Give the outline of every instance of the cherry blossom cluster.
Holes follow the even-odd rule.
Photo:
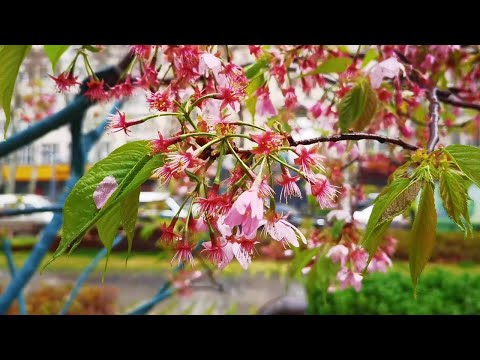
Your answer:
[[[91,69],[86,49],[80,48],[64,72],[52,77],[59,92],[68,91],[79,84],[75,71],[77,60],[82,58],[88,75],[83,94],[93,102],[144,94],[146,107],[152,113],[141,118],[131,119],[121,110],[110,117],[109,130],[130,135],[134,126],[153,119],[176,119],[179,130],[171,134],[152,134],[150,141],[151,155],[163,154],[165,162],[154,172],[162,185],[181,182],[186,194],[181,210],[186,211],[185,217],[178,214],[162,228],[161,243],[174,249],[174,261],[193,263],[198,244],[195,233],[208,232],[209,240],[201,244],[199,253],[221,269],[235,259],[246,269],[261,238],[270,238],[288,247],[298,247],[308,243],[301,230],[288,221],[288,215],[276,211],[275,188],[279,188],[278,199],[285,202],[294,197],[302,197],[302,187],[315,198],[321,209],[338,209],[343,200],[351,198],[362,199],[362,187],[346,185],[343,173],[347,162],[354,162],[360,158],[358,146],[339,141],[317,143],[293,139],[303,132],[297,117],[303,106],[313,128],[325,136],[339,134],[338,105],[360,80],[367,81],[379,102],[375,115],[362,132],[373,133],[387,129],[403,140],[415,139],[421,147],[428,141],[425,105],[425,90],[442,80],[452,86],[440,100],[471,102],[478,101],[479,66],[458,66],[462,61],[473,56],[469,47],[451,46],[374,46],[354,47],[307,45],[303,46],[247,46],[252,63],[238,63],[237,54],[227,46],[171,45],[134,45],[129,48],[129,60],[116,84],[108,84]],[[341,288],[350,285],[359,290],[362,266],[366,266],[366,254],[353,233],[330,249],[327,256],[342,266],[337,276]],[[369,262],[368,271],[382,271],[391,264],[389,251],[382,250]],[[447,105],[441,114],[445,128],[455,124],[454,119],[463,108]],[[99,191],[97,207],[106,201],[106,195]],[[227,162],[233,162],[233,167],[226,175],[222,170]],[[250,121],[245,121],[245,109],[249,111]],[[404,155],[397,152],[391,155],[397,159]],[[274,92],[280,96],[279,103],[273,96]]]
[[[335,263],[339,266],[334,280],[329,286],[328,291],[332,292],[352,287],[358,292],[361,288],[365,272],[386,272],[388,268],[392,266],[392,262],[391,258],[394,253],[396,248],[397,240],[391,236],[386,236],[371,260],[367,251],[360,246],[361,233],[355,221],[352,221],[350,215],[345,210],[334,210],[329,213],[328,217],[329,221],[337,222],[341,222],[342,228],[339,236],[332,236],[331,230],[318,231],[314,231],[308,242],[308,248],[319,248],[319,254],[303,269],[303,273],[308,273],[317,260],[319,256],[325,256]]]

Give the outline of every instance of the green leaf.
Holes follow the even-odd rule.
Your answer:
[[[51,63],[52,67],[52,71],[55,72],[56,66],[59,60],[63,54],[70,46],[71,45],[44,45],[44,50]]]
[[[62,254],[75,240],[71,252],[79,243],[84,234],[105,214],[124,199],[150,177],[154,169],[163,164],[163,155],[149,156],[150,148],[147,141],[134,141],[126,144],[112,152],[109,156],[95,164],[77,183],[66,200],[63,213],[64,219],[61,243],[50,262]],[[93,198],[93,193],[100,182],[108,175],[113,176],[119,185],[101,210],[97,210]]]
[[[306,286],[307,290],[307,293],[311,293],[311,291],[315,289],[319,289],[323,296],[324,301],[326,302],[326,299],[328,288],[335,280],[340,264],[331,262],[331,259],[326,257],[324,253],[323,255],[319,255],[308,274]]]
[[[446,152],[451,155],[454,161],[461,171],[472,181],[480,188],[480,148],[472,146],[464,145],[451,145],[445,148]]]
[[[7,131],[11,120],[11,100],[13,95],[15,84],[20,67],[23,61],[31,48],[31,45],[4,45],[0,50],[0,104],[4,111],[6,120],[4,130],[4,138],[6,138]]]
[[[436,228],[437,216],[434,203],[434,192],[432,183],[426,183],[422,190],[422,192],[417,214],[416,214],[411,235],[409,257],[410,267],[410,271],[414,289],[414,297],[416,294],[416,288],[419,277],[426,265],[432,253],[434,247],[436,235]]]
[[[96,53],[100,51],[100,49],[94,46],[90,45],[83,45],[82,47],[85,49],[89,50],[91,52]]]
[[[135,228],[138,215],[139,204],[140,186],[137,189],[129,193],[121,203],[120,212],[121,218],[121,222],[126,233],[128,244],[127,260],[131,252],[132,245],[135,232]]]
[[[379,225],[386,221],[392,220],[397,216],[401,214],[407,210],[410,205],[416,198],[422,186],[422,181],[418,180],[415,181],[411,181],[407,188],[399,194],[399,196],[395,197],[391,203],[389,204],[381,215],[379,221]]]
[[[245,68],[245,74],[248,79],[252,79],[258,74],[266,70],[268,66],[268,61],[265,59],[260,59],[260,60],[249,66]]]
[[[312,259],[320,250],[319,248],[310,248],[312,249],[307,249],[299,252],[295,254],[294,258],[290,266],[288,273],[289,277],[292,278],[296,276],[301,273],[301,271]]]
[[[369,125],[376,112],[378,102],[376,94],[373,90],[368,82],[364,80],[361,80],[345,95],[338,105],[339,121],[340,128],[342,132],[347,132],[352,126],[357,131],[361,130]]]
[[[363,68],[369,63],[374,60],[378,58],[378,56],[377,52],[374,48],[370,48],[363,58],[361,66]]]
[[[118,232],[121,221],[120,210],[120,204],[116,204],[113,208],[104,215],[97,223],[98,234],[101,241],[107,250],[107,254],[104,271],[105,272],[107,267],[109,255],[111,251],[114,239]]]
[[[255,119],[256,109],[257,97],[255,96],[248,96],[246,102],[246,106],[252,117],[252,118],[253,123]]]
[[[362,90],[362,94],[365,98],[365,103],[363,111],[359,118],[356,119],[353,124],[353,131],[360,131],[368,127],[368,126],[372,120],[376,113],[378,104],[378,101],[376,93],[372,88],[369,82],[361,82]]]
[[[397,178],[390,183],[375,200],[373,209],[366,227],[364,238],[361,244],[368,250],[371,259],[376,252],[379,245],[382,240],[384,234],[394,217],[406,210],[406,209],[415,198],[419,181],[413,181],[407,178]],[[388,216],[383,215],[388,210]]]
[[[265,78],[262,72],[260,74],[252,79],[249,83],[246,89],[246,92],[248,96],[250,96],[255,93],[256,90],[261,87],[265,84]]]
[[[303,75],[301,77],[319,74],[338,73],[344,72],[352,63],[354,61],[350,58],[344,57],[339,57],[337,58],[331,58],[326,61],[320,65],[314,70],[313,70]]]
[[[448,215],[465,233],[465,237],[472,236],[472,227],[470,220],[468,209],[468,201],[469,199],[467,190],[463,183],[463,179],[460,174],[449,169],[440,172],[440,193],[443,205]]]
[[[343,227],[345,223],[345,221],[343,220],[336,220],[331,228],[331,234],[333,239],[338,239],[342,233]]]

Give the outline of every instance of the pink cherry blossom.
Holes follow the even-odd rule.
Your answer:
[[[264,216],[263,210],[264,206],[263,201],[258,186],[254,186],[250,189],[242,193],[233,204],[232,207],[227,214],[225,218],[225,223],[231,227],[238,226],[242,226],[242,232],[247,235],[250,235],[256,231],[260,225],[260,223]]]
[[[104,88],[104,80],[96,80],[92,78],[87,84],[88,89],[85,91],[84,95],[88,97],[90,100],[95,101],[101,101],[105,100],[109,97],[108,96]]]
[[[300,238],[304,244],[308,243],[306,239],[300,230],[286,220],[287,216],[283,216],[272,211],[269,211],[264,225],[264,232],[270,235],[273,239],[281,242],[285,245],[292,245],[298,247],[299,245],[298,238]]]
[[[319,174],[315,174],[308,179],[311,185],[311,192],[316,198],[321,208],[330,208],[334,206],[336,198],[339,194],[338,187],[331,184],[327,178],[323,175]]]
[[[149,105],[150,109],[156,110],[159,111],[168,111],[172,106],[171,91],[171,87],[169,86],[162,92],[158,91],[154,93],[151,93],[149,97],[147,98],[147,102]]]
[[[367,264],[367,261],[369,257],[368,252],[362,248],[358,247],[359,246],[354,246],[350,254],[350,257],[356,271],[358,272],[362,272],[365,268]]]
[[[175,172],[179,173],[183,171],[188,168],[192,168],[200,165],[203,161],[198,158],[198,153],[191,148],[186,151],[181,151],[175,154],[171,153],[167,155],[167,165]]]
[[[246,94],[245,91],[245,86],[240,86],[237,84],[229,84],[218,89],[220,95],[219,99],[223,100],[219,110],[222,110],[228,105],[233,111],[238,112],[240,108],[240,102]]]
[[[295,152],[298,157],[294,161],[295,164],[300,166],[302,170],[305,174],[307,178],[313,175],[313,170],[325,170],[321,162],[326,158],[318,153],[319,147],[319,143],[308,148],[303,145],[296,145]]]
[[[302,195],[300,189],[297,184],[297,181],[301,178],[298,176],[290,176],[289,170],[283,167],[282,169],[282,173],[281,177],[276,179],[277,183],[282,187],[280,194],[280,201],[283,197],[286,203],[287,199],[291,197],[297,197],[302,198]]]
[[[388,268],[392,265],[392,262],[389,256],[384,252],[380,250],[375,255],[370,263],[368,267],[368,271],[373,272],[377,271],[378,272],[386,272]]]
[[[322,103],[320,102],[316,102],[309,110],[309,114],[311,114],[313,118],[314,119],[315,119],[319,118],[322,114],[323,112],[322,107]]]
[[[340,289],[345,289],[350,286],[352,286],[358,293],[361,289],[363,276],[359,274],[345,268],[342,268],[337,274],[337,280],[339,281],[340,285]]]
[[[72,71],[68,72],[69,73],[64,72],[59,75],[56,77],[49,75],[49,77],[53,79],[55,82],[56,87],[59,93],[60,92],[65,92],[69,91],[71,87],[76,85],[80,83],[77,81],[78,77],[79,76],[74,76]]]
[[[205,52],[200,55],[199,66],[199,73],[202,74],[206,74],[208,77],[208,71],[211,70],[216,78],[218,78],[218,75],[222,68],[222,63],[220,59],[211,53]]]
[[[375,89],[380,87],[382,82],[383,78],[389,78],[391,79],[399,75],[400,72],[405,73],[405,68],[395,57],[391,57],[377,64],[371,71],[369,75],[372,87]]]
[[[401,134],[407,138],[411,138],[415,133],[415,131],[412,127],[410,123],[406,122],[405,125],[399,127]]]
[[[272,102],[270,98],[270,95],[268,87],[260,87],[256,92],[257,98],[256,109],[256,113],[260,116],[273,116],[277,115],[277,111]]]
[[[178,265],[179,265],[183,262],[187,262],[186,261],[190,262],[191,266],[195,265],[194,264],[194,259],[192,253],[192,251],[195,246],[194,244],[189,244],[187,240],[181,239],[183,240],[178,240],[176,245],[175,248],[176,252],[174,256],[171,261],[172,263],[176,257],[178,261]]]
[[[215,239],[215,242],[212,241],[201,243],[204,248],[201,252],[206,253],[206,257],[213,263],[218,266],[224,264],[228,264],[229,260],[231,261],[233,253],[230,247],[226,249],[227,242],[224,240],[222,244],[221,239]]]
[[[93,198],[97,209],[101,209],[105,205],[107,201],[117,188],[118,184],[113,176],[109,175],[102,180],[97,186],[93,194]]]
[[[131,47],[131,51],[136,55],[143,59],[148,60],[150,57],[153,45],[132,45]]]
[[[397,239],[391,236],[387,236],[384,241],[385,241],[383,245],[381,246],[384,251],[390,256],[392,256],[394,253],[396,249],[396,245],[397,245],[398,241]]]
[[[289,110],[294,110],[297,105],[297,101],[298,102],[294,87],[290,87],[286,89],[282,89],[282,92],[285,98],[285,107]]]
[[[327,251],[326,257],[330,258],[333,262],[338,263],[343,267],[346,263],[347,257],[349,253],[349,249],[346,246],[342,245],[336,245],[332,247],[331,247],[328,252]]]
[[[244,270],[248,269],[249,265],[251,262],[255,244],[257,244],[256,237],[256,233],[252,233],[251,235],[245,236],[241,234],[236,236],[236,242],[232,244],[232,250],[235,257]]]

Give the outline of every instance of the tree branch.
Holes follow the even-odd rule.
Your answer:
[[[480,111],[480,104],[469,103],[469,102],[455,100],[448,97],[440,97],[439,95],[438,100],[444,103],[452,105],[452,106],[464,108]]]
[[[317,143],[328,142],[333,142],[353,140],[373,140],[377,141],[381,143],[390,143],[401,147],[407,150],[415,151],[420,148],[418,146],[407,143],[400,139],[395,139],[380,135],[365,133],[349,133],[345,134],[338,134],[330,136],[319,137],[308,139],[295,141],[291,136],[287,137],[291,146],[304,145],[308,145]]]
[[[437,88],[433,87],[428,93],[428,98],[430,102],[429,108],[429,112],[430,120],[428,127],[429,127],[430,136],[429,141],[427,147],[428,152],[432,152],[436,145],[439,141],[439,133],[438,129],[439,123],[439,104],[437,94]]]
[[[454,87],[450,87],[446,90],[441,90],[437,89],[436,94],[439,101],[443,103],[449,104],[456,107],[472,109],[480,111],[480,104],[469,103],[469,102],[455,100],[450,98],[451,95],[457,95],[465,90],[458,88]],[[406,56],[395,50],[394,52],[400,60],[404,63],[408,65],[412,65],[412,63]],[[425,88],[426,86],[423,82],[419,80],[417,76],[411,76],[410,79],[416,83],[422,88]]]

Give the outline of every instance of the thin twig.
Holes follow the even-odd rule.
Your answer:
[[[460,101],[444,97],[439,97],[438,100],[444,103],[457,107],[465,108],[480,111],[480,104],[476,104],[463,101]]]
[[[356,157],[341,167],[341,169],[342,171],[346,169],[355,163],[355,162],[360,161],[360,156],[358,156]]]
[[[407,143],[400,139],[395,139],[380,135],[375,134],[363,133],[349,133],[345,134],[335,134],[337,135],[318,137],[314,138],[295,141],[291,136],[288,139],[291,146],[304,145],[308,145],[317,143],[328,142],[334,142],[352,140],[375,140],[381,143],[390,143],[401,147],[408,150],[415,151],[420,148],[418,146]]]

